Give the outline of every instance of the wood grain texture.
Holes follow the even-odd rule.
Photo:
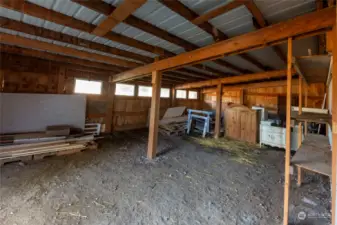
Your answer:
[[[125,0],[115,9],[114,9],[112,13],[95,28],[91,33],[99,36],[103,36],[106,34],[120,23],[122,22],[134,12],[144,4],[145,4],[147,0]]]
[[[147,156],[149,159],[153,159],[156,155],[157,151],[158,133],[159,114],[160,104],[160,99],[161,77],[161,72],[155,70],[152,74],[152,88],[151,107],[150,111],[149,130],[149,134],[148,145]]]
[[[222,85],[220,82],[217,86],[216,99],[216,107],[215,124],[214,137],[217,138],[221,137],[220,136],[221,128],[221,121],[222,109],[221,111],[222,105],[222,96],[221,98],[222,90]]]

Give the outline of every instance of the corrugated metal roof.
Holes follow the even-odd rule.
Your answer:
[[[201,47],[214,43],[212,36],[174,12],[169,9],[156,0],[150,0],[134,12],[133,15],[170,33],[185,40]],[[51,22],[3,8],[0,8],[0,15],[5,17],[48,29],[53,30],[77,37],[109,46],[155,58],[155,54],[118,43],[107,39]],[[283,0],[259,0],[255,2],[268,22],[273,23],[285,20],[315,10],[315,0],[299,0],[295,1]],[[255,29],[252,23],[252,15],[244,5],[208,21],[215,27],[230,37],[250,32]],[[88,23],[96,25],[106,18],[106,16],[68,0],[27,0],[30,2]],[[172,52],[179,54],[185,50],[181,47],[131,26],[124,23],[119,23],[112,31],[151,45],[158,46]],[[266,48],[252,51],[248,53],[253,56],[265,65],[275,68],[284,68],[285,65],[271,48]],[[231,1],[205,0],[180,0],[182,3],[195,12],[200,15],[220,6],[226,4]],[[315,53],[317,43],[315,38],[310,38],[304,41],[297,41],[294,50],[295,55],[301,54],[309,48]],[[223,58],[227,61],[244,69],[248,69],[254,71],[261,71],[256,66],[237,56],[231,56]],[[93,52],[100,54],[107,55],[106,53],[99,52],[84,48],[40,38],[29,35],[19,34],[27,37],[66,46]],[[234,72],[231,70],[208,61],[205,65],[227,72]],[[105,2],[114,6],[118,6],[123,0],[104,0]]]

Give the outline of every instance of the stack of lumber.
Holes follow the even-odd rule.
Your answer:
[[[0,146],[0,165],[10,162],[17,161],[23,161],[41,159],[45,157],[50,156],[56,155],[56,156],[74,153],[79,152],[86,149],[97,149],[97,144],[94,142],[95,138],[93,135],[77,136],[69,136],[65,138],[57,140],[42,141],[34,142],[29,141],[29,142],[21,144],[9,144],[4,146]]]
[[[178,107],[168,108],[163,117],[159,122],[159,132],[164,135],[173,136],[177,136],[185,134],[186,126],[188,117],[183,115],[186,109],[186,107],[182,106],[184,107]]]
[[[185,134],[187,117],[183,117],[185,118],[178,118],[181,119],[177,121],[173,121],[169,123],[165,124],[159,124],[159,132],[163,134],[163,135],[174,136],[179,136]]]

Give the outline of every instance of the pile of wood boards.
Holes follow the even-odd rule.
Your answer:
[[[164,135],[173,136],[177,136],[185,134],[186,129],[187,119],[188,117],[183,115],[186,109],[186,107],[175,107],[173,108],[168,108],[165,114],[162,119],[162,120],[159,121],[159,132]]]
[[[56,156],[75,153],[87,149],[97,149],[97,144],[94,135],[89,135],[63,136],[59,137],[53,136],[46,136],[42,138],[42,134],[33,134],[29,137],[35,137],[33,138],[27,138],[29,134],[25,134],[25,139],[16,139],[14,138],[13,142],[9,144],[7,139],[6,145],[0,146],[0,165],[10,162],[17,161],[24,161],[42,159],[48,156]]]

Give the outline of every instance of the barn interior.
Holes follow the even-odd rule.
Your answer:
[[[86,225],[111,224],[181,224],[270,225],[277,224],[336,225],[337,201],[337,59],[336,0],[106,0],[0,0],[0,222],[6,225],[81,224]]]

